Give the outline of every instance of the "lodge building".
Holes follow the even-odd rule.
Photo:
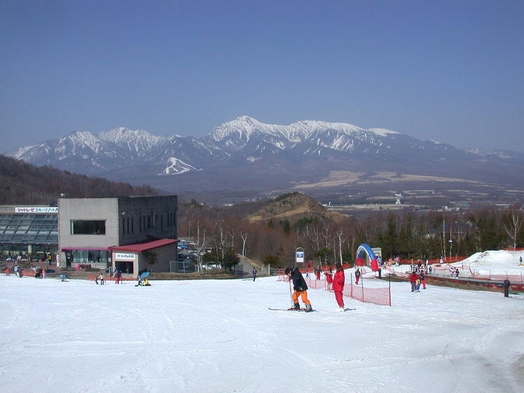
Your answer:
[[[87,265],[93,268],[112,269],[119,268],[122,272],[135,275],[143,269],[152,268],[156,271],[169,271],[171,261],[177,261],[177,196],[140,196],[97,198],[71,198],[63,197],[58,199],[57,207],[3,207],[0,211],[0,250],[4,256],[8,255],[12,257],[40,253],[53,256],[53,261],[60,267],[73,267]]]

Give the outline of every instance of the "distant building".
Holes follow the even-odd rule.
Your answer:
[[[58,208],[50,206],[28,206],[14,205],[12,206],[0,206],[0,254],[3,259],[10,258],[25,258],[31,255],[46,258],[56,255],[58,248]]]
[[[73,267],[79,265],[90,265],[94,268],[119,268],[122,272],[135,275],[141,270],[148,268],[159,271],[169,271],[169,261],[177,258],[177,196],[169,196],[141,196],[102,198],[62,198],[58,199],[59,218],[58,223],[59,231],[59,265],[63,267]]]

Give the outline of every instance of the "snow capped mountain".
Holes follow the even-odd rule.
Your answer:
[[[178,174],[193,170],[202,162],[207,164],[228,159],[250,162],[258,161],[262,156],[276,154],[282,151],[297,150],[302,155],[319,154],[319,148],[337,151],[351,151],[362,142],[380,144],[382,139],[397,132],[386,130],[366,130],[350,124],[318,121],[301,121],[287,126],[266,124],[248,116],[243,116],[214,128],[207,137],[200,139],[190,137],[186,138],[175,135],[167,137],[155,136],[144,130],[132,130],[122,127],[94,134],[88,131],[76,131],[57,140],[48,141],[15,150],[7,155],[38,165],[52,165],[63,169],[79,171],[89,174],[96,174],[101,170],[122,169],[124,161],[131,165],[141,160],[156,161],[156,165],[162,165],[160,173]],[[189,166],[183,171],[173,170],[173,162],[185,163]]]
[[[242,116],[215,127],[206,137],[156,136],[144,130],[132,130],[122,127],[94,134],[88,131],[76,131],[57,140],[51,140],[20,148],[6,155],[37,165],[48,165],[73,172],[141,185],[146,184],[171,192],[194,191],[222,191],[226,193],[246,189],[270,190],[278,188],[287,189],[295,184],[329,178],[331,173],[407,173],[418,176],[442,176],[487,181],[509,179],[510,184],[521,184],[524,171],[524,155],[511,152],[488,152],[460,150],[450,145],[429,141],[422,141],[395,131],[381,128],[365,129],[351,124],[306,120],[287,125],[264,124],[249,116]]]
[[[223,124],[213,129],[207,138],[216,142],[226,149],[239,150],[249,143],[251,139],[257,138],[280,149],[290,148],[299,143],[307,142],[337,150],[353,146],[349,139],[359,139],[366,138],[372,140],[373,136],[384,137],[390,134],[398,134],[397,132],[384,129],[372,129],[368,130],[346,123],[333,123],[311,120],[301,121],[287,126],[279,125],[264,124],[248,116],[241,116],[232,121]]]
[[[143,155],[147,154],[156,146],[165,142],[168,138],[153,135],[146,131],[140,130],[130,130],[124,127],[120,127],[107,132],[100,132],[98,135],[98,140],[113,144],[121,148],[126,148],[131,151],[135,151],[138,155]]]

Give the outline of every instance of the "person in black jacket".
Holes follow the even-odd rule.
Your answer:
[[[308,312],[312,311],[311,303],[308,298],[307,293],[308,287],[301,273],[297,267],[292,269],[288,267],[285,270],[285,274],[291,279],[293,283],[293,287],[294,291],[292,295],[292,299],[294,303],[294,310],[300,310],[300,305],[298,299],[301,296],[302,301],[305,305],[305,311]]]

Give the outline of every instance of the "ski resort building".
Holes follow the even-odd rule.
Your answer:
[[[10,205],[8,206],[0,206],[0,254],[2,259],[15,260],[26,260],[31,256],[38,259],[46,259],[51,258],[57,253],[58,245],[58,208],[55,206],[30,206]]]
[[[116,267],[124,273],[135,275],[141,270],[151,268],[156,271],[169,271],[169,262],[177,258],[177,196],[142,196],[99,198],[62,198],[58,199],[59,267],[70,267],[89,265],[93,268],[110,268],[113,272]]]

